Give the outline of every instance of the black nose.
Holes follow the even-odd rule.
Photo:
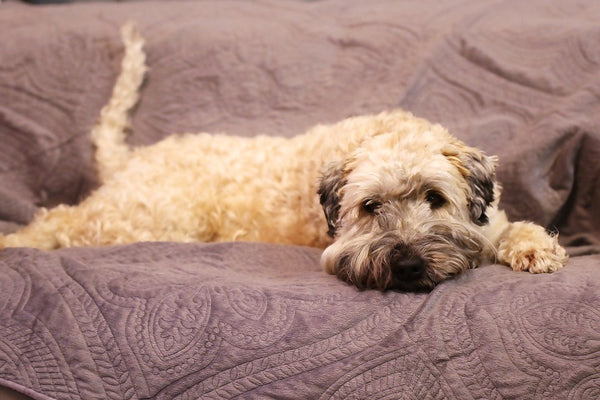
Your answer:
[[[393,251],[391,256],[390,265],[392,272],[396,279],[405,282],[415,281],[423,277],[426,265],[424,259],[417,255],[411,254],[401,247]]]

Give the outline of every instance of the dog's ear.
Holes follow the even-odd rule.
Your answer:
[[[344,171],[344,162],[340,161],[335,161],[326,165],[321,175],[320,179],[318,192],[328,226],[328,234],[333,237],[335,234],[339,217],[340,203],[342,195],[342,189],[346,182],[346,175]]]
[[[494,200],[494,188],[496,180],[495,170],[497,161],[496,157],[487,156],[482,152],[477,149],[467,146],[462,143],[456,143],[445,148],[443,152],[450,162],[456,166],[465,179],[469,186],[470,190],[467,200],[470,213],[473,222],[479,225],[484,225],[489,222],[486,213],[486,209]]]

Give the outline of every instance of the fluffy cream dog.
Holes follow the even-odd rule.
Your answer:
[[[542,227],[526,222],[509,223],[504,213],[498,210],[499,187],[495,180],[495,160],[451,136],[444,128],[399,110],[374,115],[351,118],[330,126],[317,126],[305,134],[291,139],[259,136],[252,138],[198,134],[172,136],[149,147],[130,149],[124,144],[128,110],[136,103],[145,70],[142,39],[132,25],[126,25],[122,31],[126,49],[121,72],[111,98],[92,133],[102,185],[78,206],[61,206],[42,212],[23,230],[0,238],[0,247],[27,246],[49,249],[61,247],[119,244],[141,241],[179,241],[184,242],[245,240],[325,247],[321,261],[326,271],[362,288],[430,289],[443,280],[488,260],[505,263],[517,271],[551,272],[563,267],[567,258],[565,251]]]

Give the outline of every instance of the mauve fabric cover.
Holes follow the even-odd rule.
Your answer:
[[[499,157],[498,177],[504,188],[502,204],[512,219],[530,219],[557,231],[572,255],[566,269],[547,275],[518,274],[503,266],[492,265],[473,270],[426,293],[359,291],[320,270],[318,249],[251,243],[190,244],[154,243],[43,252],[32,249],[6,249],[0,252],[0,384],[37,399],[237,398],[250,399],[598,399],[600,391],[600,3],[552,1],[321,1],[259,0],[90,3],[35,7],[16,2],[0,3],[0,229],[6,233],[26,224],[39,208],[80,201],[97,185],[89,133],[112,89],[123,53],[118,28],[127,20],[136,20],[145,38],[150,70],[132,119],[131,145],[146,145],[174,132],[219,132],[248,136],[259,134],[293,136],[316,124],[400,106],[446,126],[461,139]]]

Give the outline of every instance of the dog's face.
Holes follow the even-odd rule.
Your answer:
[[[453,138],[441,127],[435,126],[433,130],[420,134],[381,133],[368,138],[345,159],[328,164],[323,172],[319,188],[320,200],[334,241],[323,253],[322,262],[327,271],[361,288],[413,290],[429,290],[442,281],[478,264],[484,244],[481,226],[487,224],[486,208],[494,201],[495,160]]]

